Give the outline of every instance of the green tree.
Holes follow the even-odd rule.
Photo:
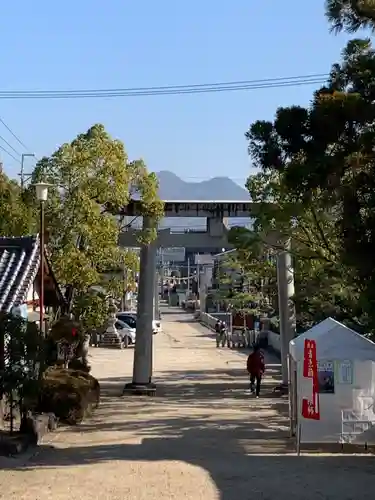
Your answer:
[[[269,302],[278,310],[276,279],[276,255],[283,247],[283,240],[292,238],[292,253],[294,257],[297,319],[299,329],[305,329],[321,317],[321,293],[327,291],[327,283],[316,279],[316,276],[326,277],[337,270],[337,240],[334,220],[328,216],[324,206],[319,204],[317,195],[305,200],[287,188],[282,173],[282,164],[298,160],[298,154],[294,156],[293,149],[284,148],[284,135],[289,133],[294,138],[296,134],[292,128],[304,114],[301,108],[278,109],[274,122],[259,121],[254,123],[246,134],[249,145],[249,153],[258,172],[248,178],[247,185],[251,198],[255,205],[254,214],[254,227],[252,231],[237,228],[232,230],[230,236],[231,241],[238,248],[244,248],[252,257],[254,275],[268,285]],[[298,135],[294,149],[299,153]],[[243,256],[249,263],[249,256],[243,250]],[[333,309],[325,307],[324,312]],[[308,281],[313,275],[315,280]],[[336,299],[332,298],[332,305]],[[265,254],[268,258],[262,258]]]
[[[336,32],[339,32],[344,30],[352,33],[357,31],[362,28],[366,28],[374,31],[375,25],[375,0],[326,0],[326,15],[331,25],[331,29]]]
[[[29,193],[22,193],[20,186],[16,181],[10,179],[2,172],[0,172],[0,236],[20,236],[35,233],[37,225],[36,208],[32,198]]]
[[[120,263],[120,267],[110,270],[105,274],[103,276],[103,286],[111,296],[119,300],[123,299],[127,290],[134,289],[136,281],[136,276],[139,271],[139,253],[134,251],[131,249],[123,249],[123,259]]]
[[[218,286],[216,290],[215,299],[233,311],[245,317],[246,314],[253,314],[258,316],[270,310],[270,306],[273,301],[272,285],[275,285],[275,281],[271,277],[272,272],[268,272],[273,268],[269,267],[266,259],[260,259],[258,254],[255,253],[255,246],[244,245],[244,237],[243,228],[233,228],[230,237],[231,244],[237,241],[238,245],[236,252],[228,254],[225,259],[219,262],[218,268],[216,272],[216,279]]]
[[[11,433],[14,429],[14,410],[18,407],[21,418],[21,428],[24,423],[27,416],[27,411],[35,408],[36,404],[39,387],[40,373],[40,367],[44,361],[44,344],[35,323],[26,322],[23,318],[14,315],[1,313],[0,316],[0,334],[2,354],[0,373],[0,392],[1,400],[4,395],[7,399],[10,407],[10,415]]]
[[[129,161],[122,142],[111,138],[102,125],[94,125],[84,134],[80,134],[70,143],[62,145],[52,156],[44,158],[38,162],[33,176],[34,180],[42,180],[51,184],[49,198],[46,207],[46,225],[49,235],[48,243],[54,268],[60,282],[74,290],[78,302],[82,302],[90,287],[103,285],[106,281],[103,277],[107,273],[123,267],[134,268],[134,254],[118,247],[119,233],[121,229],[120,210],[129,203],[131,196],[136,192],[141,201],[142,214],[152,216],[158,221],[163,215],[163,206],[157,195],[158,182],[155,175],[148,172],[143,160]],[[155,231],[142,234],[143,241],[155,238]]]
[[[363,328],[375,328],[373,314],[375,299],[375,236],[374,232],[375,174],[373,158],[374,120],[375,56],[369,40],[351,40],[344,50],[342,63],[333,65],[328,84],[315,93],[311,106],[282,108],[277,111],[274,122],[255,122],[247,134],[250,153],[260,172],[249,178],[248,187],[253,199],[261,204],[256,225],[263,229],[276,229],[293,234],[293,251],[297,257],[296,262],[298,287],[296,297],[305,294],[305,311],[315,309],[315,318],[329,310],[339,317],[351,317]],[[308,290],[310,294],[309,304],[306,304]],[[313,285],[316,292],[311,294]]]
[[[239,266],[246,278],[246,282],[251,285],[251,289],[254,294],[254,300],[257,304],[257,309],[256,314],[260,314],[268,312],[277,306],[277,285],[275,261],[275,249],[267,243],[267,239],[262,237],[262,233],[241,227],[233,227],[230,231],[228,238],[230,243],[236,247],[236,252],[232,259],[235,260],[235,266]]]

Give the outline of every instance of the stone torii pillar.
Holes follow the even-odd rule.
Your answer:
[[[294,272],[291,253],[291,240],[289,239],[284,242],[284,248],[277,254],[277,273],[278,295],[279,307],[280,329],[281,358],[282,368],[282,385],[285,389],[288,385],[288,365],[289,343],[296,335],[296,316],[295,307],[292,298],[295,292],[294,287]]]
[[[152,344],[153,330],[152,326],[154,314],[154,292],[155,286],[154,279],[156,268],[156,261],[157,245],[155,241],[151,243],[141,245],[140,256],[140,268],[138,290],[137,323],[136,328],[136,340],[134,353],[133,372],[133,377],[132,382],[125,385],[123,393],[142,395],[145,394],[153,395],[157,387],[152,382]],[[152,229],[154,225],[152,218],[143,217],[143,229]]]

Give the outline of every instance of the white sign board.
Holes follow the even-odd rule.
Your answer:
[[[342,361],[337,361],[336,365],[337,369],[337,373],[338,383],[341,384],[345,384],[349,385],[353,384],[353,364],[351,360],[340,360]]]
[[[185,248],[183,247],[172,247],[170,248],[162,248],[158,250],[157,259],[158,262],[184,262],[185,260]]]
[[[212,255],[210,254],[197,254],[199,255],[195,255],[195,264],[202,265],[213,265],[214,261],[214,259]]]

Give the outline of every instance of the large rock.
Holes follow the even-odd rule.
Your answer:
[[[45,373],[42,382],[42,386],[39,409],[44,412],[53,413],[62,421],[71,425],[78,424],[98,406],[100,397],[100,386],[98,381],[88,373],[81,370],[68,369],[56,367],[48,369]]]

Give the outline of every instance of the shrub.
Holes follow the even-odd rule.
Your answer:
[[[51,326],[50,337],[57,343],[63,341],[65,341],[72,344],[76,344],[83,337],[84,333],[81,323],[72,319],[67,316],[62,316]]]
[[[0,365],[0,400],[4,395],[9,405],[10,413],[10,432],[14,432],[15,414],[17,409],[21,417],[21,421],[25,418],[28,410],[32,409],[37,399],[39,388],[39,382],[38,378],[40,369],[44,361],[44,348],[41,336],[35,324],[26,321],[21,317],[16,315],[0,313],[0,349],[1,354]]]
[[[92,376],[88,373],[81,370],[63,368],[56,366],[47,369],[42,380],[39,405],[42,412],[52,412],[62,421],[71,425],[79,424],[87,416],[99,405],[100,389],[99,382]]]

